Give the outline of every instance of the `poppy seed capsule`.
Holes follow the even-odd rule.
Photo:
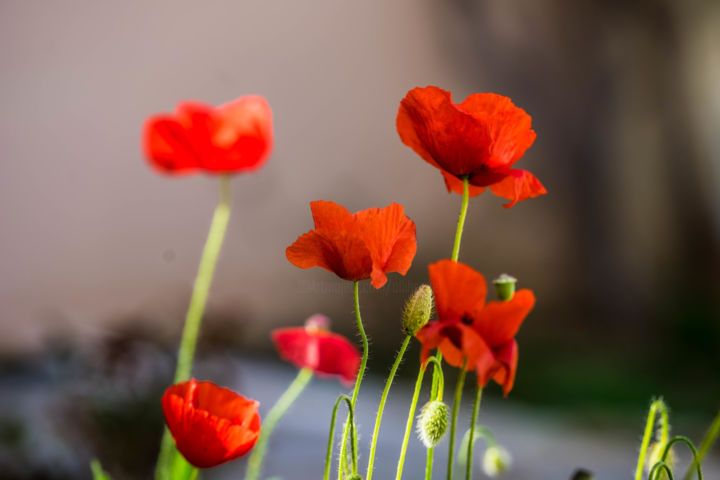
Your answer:
[[[447,429],[449,413],[448,407],[441,401],[431,401],[425,404],[422,409],[418,421],[417,428],[420,439],[427,449],[433,447],[442,439]]]
[[[432,313],[433,305],[433,293],[430,285],[421,285],[408,300],[405,306],[402,316],[402,324],[403,332],[407,335],[414,336],[420,328],[422,328],[429,320]]]
[[[496,279],[492,281],[495,287],[498,298],[502,301],[508,301],[512,299],[514,295],[517,279],[507,274],[503,273]]]
[[[511,457],[508,451],[502,447],[498,446],[492,446],[487,449],[483,458],[483,470],[485,474],[491,477],[495,477],[504,473],[510,468],[512,461]]]

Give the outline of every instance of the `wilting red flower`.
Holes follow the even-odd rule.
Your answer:
[[[226,388],[220,387],[211,382],[190,380],[169,387],[161,399],[166,422],[180,452],[189,463],[199,468],[210,468],[243,456],[253,448],[260,435],[261,425],[258,409],[259,403],[244,397]]]
[[[373,208],[352,214],[342,206],[328,201],[313,201],[310,205],[316,228],[301,236],[285,251],[289,261],[300,268],[321,267],[333,272],[343,279],[354,281],[371,278],[371,284],[376,288],[381,288],[387,281],[386,273],[397,272],[404,275],[410,267],[417,249],[415,223],[405,215],[403,206],[394,203],[384,208]]]
[[[223,173],[251,171],[260,167],[270,154],[273,142],[272,127],[272,113],[266,100],[262,96],[248,95],[218,107],[213,107],[195,102],[185,102],[178,105],[175,114],[163,114],[151,117],[144,124],[144,151],[151,165],[164,173],[185,174],[200,171]]]
[[[282,358],[300,368],[309,368],[319,375],[332,376],[339,376],[346,385],[350,385],[355,381],[361,359],[360,352],[349,340],[342,336],[328,331],[329,319],[322,315],[314,315],[306,320],[305,327],[295,327],[276,329],[271,333],[272,338],[278,352]]]
[[[448,190],[462,194],[462,178],[468,176],[471,196],[479,195],[488,186],[494,194],[511,200],[505,207],[510,207],[519,201],[546,193],[545,189],[536,177],[527,171],[510,168],[534,142],[536,135],[531,128],[531,117],[523,110],[515,106],[509,98],[491,93],[479,93],[471,95],[458,106],[452,101],[450,92],[431,86],[411,90],[401,102],[396,122],[401,140],[429,163],[441,170]]]
[[[518,347],[514,337],[523,321],[535,304],[534,294],[529,289],[521,289],[508,301],[492,301],[485,304],[486,282],[483,276],[467,265],[449,260],[443,260],[429,266],[430,279],[435,298],[438,321],[426,324],[416,335],[422,344],[421,357],[424,362],[434,348],[438,347],[447,363],[460,368],[467,359],[466,369],[476,371],[479,386],[483,386],[491,379],[502,385],[506,396],[512,388],[517,365]]]

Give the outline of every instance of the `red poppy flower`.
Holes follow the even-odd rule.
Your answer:
[[[347,385],[351,385],[355,380],[360,365],[361,357],[360,352],[349,340],[342,336],[328,331],[329,319],[322,315],[314,315],[307,320],[305,327],[298,327],[284,328],[273,330],[271,334],[274,343],[281,357],[299,368],[309,368],[317,374],[328,376],[338,376]]]
[[[186,102],[178,105],[175,114],[163,114],[151,117],[144,124],[144,151],[151,165],[164,173],[183,174],[199,171],[218,173],[242,172],[255,170],[263,164],[271,152],[273,142],[272,129],[272,115],[269,105],[263,97],[251,95],[241,97],[222,106],[214,107],[195,102]]]
[[[352,214],[342,206],[328,201],[314,201],[310,205],[316,228],[301,236],[285,251],[289,261],[300,268],[321,267],[333,272],[343,279],[354,281],[371,278],[371,284],[376,288],[381,288],[387,281],[386,273],[397,272],[403,275],[408,271],[416,252],[416,232],[414,222],[404,215],[404,207],[395,203],[383,208],[373,208]]]
[[[472,94],[458,106],[452,101],[450,92],[431,86],[411,90],[401,102],[396,123],[401,140],[430,164],[441,170],[448,190],[463,194],[462,178],[468,176],[472,197],[481,193],[488,186],[494,194],[512,200],[504,207],[509,208],[519,201],[546,193],[545,189],[536,177],[527,171],[510,168],[534,142],[536,135],[531,128],[531,117],[523,110],[515,106],[509,98],[491,93]]]
[[[513,387],[518,358],[518,348],[514,337],[523,321],[535,304],[534,294],[529,289],[521,289],[508,301],[492,301],[485,304],[486,284],[484,277],[467,265],[449,260],[443,260],[429,266],[430,279],[435,298],[438,321],[426,324],[416,335],[422,344],[421,359],[425,361],[433,349],[438,348],[449,364],[460,368],[467,359],[466,369],[476,371],[479,385],[483,386],[491,379],[502,385],[506,396]]]
[[[210,382],[192,379],[169,387],[162,397],[162,405],[166,422],[180,452],[189,463],[199,468],[210,468],[243,456],[253,448],[260,435],[261,425],[258,410],[259,403]]]

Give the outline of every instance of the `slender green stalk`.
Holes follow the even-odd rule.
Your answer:
[[[355,408],[356,403],[361,383],[364,376],[368,355],[368,340],[363,325],[360,311],[359,298],[359,282],[354,280],[354,303],[357,327],[361,336],[363,349],[361,364],[357,376],[352,398],[352,407]],[[342,480],[342,474],[346,460],[347,448],[347,443],[349,428],[349,424],[346,423],[343,434],[339,465],[339,480]],[[353,440],[353,462],[357,462],[357,434]]]
[[[661,436],[660,440],[661,444],[667,443],[669,434],[669,423],[667,407],[662,399],[654,400],[649,409],[647,420],[641,445],[634,480],[642,480],[642,475],[646,459],[647,452],[654,428],[656,412],[660,409],[661,415]]]
[[[262,433],[248,461],[245,480],[258,480],[261,474],[264,458],[270,438],[277,423],[284,415],[305,388],[312,378],[313,374],[312,370],[308,368],[303,368],[299,372],[295,379],[277,401],[268,413],[262,424]]]
[[[323,480],[329,480],[329,476],[331,463],[332,447],[333,443],[337,411],[341,401],[345,401],[348,408],[348,414],[351,431],[351,436],[355,437],[356,435],[354,424],[354,413],[351,400],[347,395],[340,395],[336,401],[332,412],[329,435],[328,438],[325,463]],[[357,472],[357,465],[356,462],[353,466],[353,471]],[[353,448],[353,444],[351,441],[351,448]],[[351,457],[355,458],[354,453]]]
[[[474,439],[477,417],[483,389],[482,387],[478,386],[476,392],[472,414],[471,425],[469,433],[470,442],[468,442],[467,453],[466,476],[466,480],[471,480],[472,473],[473,451]]]
[[[199,476],[199,470],[197,469],[195,469],[191,472],[189,480],[197,480]]]
[[[467,359],[465,359],[459,373],[456,386],[453,406],[451,419],[448,457],[447,480],[452,480],[453,468],[455,459],[454,456],[454,444],[458,411],[460,406],[466,373],[466,369]]]
[[[672,471],[668,465],[663,461],[662,461],[655,464],[649,471],[648,480],[659,480],[661,472],[664,470],[668,477],[668,480],[674,480],[673,476]]]
[[[195,280],[189,307],[187,312],[178,354],[178,360],[174,380],[174,384],[190,379],[194,354],[203,315],[220,250],[223,243],[230,215],[231,201],[231,176],[222,174],[219,178],[219,198],[208,234]],[[169,470],[173,454],[176,450],[169,430],[165,428],[161,444],[161,448],[155,475],[156,480],[171,480]]]
[[[703,480],[702,470],[698,452],[691,440],[687,437],[678,435],[673,437],[666,445],[662,455],[661,460],[664,464],[666,462],[671,448],[674,443],[680,442],[686,444],[691,451],[693,456],[693,460],[692,464],[696,470],[698,480]]]
[[[690,480],[693,472],[696,468],[696,466],[701,464],[705,456],[717,438],[720,433],[720,411],[719,411],[705,435],[698,449],[697,457],[694,459],[685,475],[684,480]]]
[[[458,260],[460,245],[469,202],[469,181],[466,175],[463,179],[463,197],[454,241],[451,260],[455,261]]]
[[[385,405],[389,391],[397,371],[401,363],[409,343],[412,338],[412,335],[406,335],[404,340],[396,356],[395,362],[392,367],[383,390],[378,408],[371,444],[366,475],[366,480],[371,480],[372,476],[376,449],[379,431]]]

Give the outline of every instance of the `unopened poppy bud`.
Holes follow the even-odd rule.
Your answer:
[[[430,285],[421,285],[410,298],[406,304],[402,316],[402,324],[403,330],[406,335],[414,336],[420,328],[422,328],[429,320],[432,313],[433,305],[433,293]]]
[[[346,480],[362,480],[362,477],[358,474],[353,474],[347,477],[346,476]]]
[[[648,473],[656,463],[662,460],[662,456],[667,444],[660,442],[654,442],[649,447],[648,458],[646,466]],[[672,470],[676,460],[674,450],[671,449],[665,459],[665,462],[668,466]],[[657,478],[664,480],[668,479],[667,473],[663,470]]]
[[[434,400],[425,404],[418,419],[417,429],[420,439],[427,449],[433,447],[442,439],[447,429],[449,414],[449,408],[441,401]]]
[[[483,460],[483,470],[485,474],[491,477],[495,477],[504,473],[510,468],[512,461],[510,454],[507,450],[499,446],[490,446],[486,451]]]
[[[507,274],[503,273],[496,279],[492,281],[495,287],[498,298],[502,301],[508,301],[512,299],[514,295],[517,279]]]

